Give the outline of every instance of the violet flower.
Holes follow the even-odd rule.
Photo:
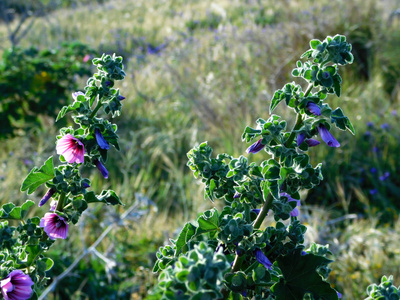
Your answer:
[[[305,134],[303,133],[301,133],[297,135],[297,140],[296,138],[297,144],[297,146],[299,146],[303,143],[305,139]]]
[[[38,205],[40,207],[44,205],[54,194],[56,191],[56,189],[54,188],[50,188],[45,195],[41,200]]]
[[[55,213],[46,213],[44,217],[41,220],[39,226],[43,228],[43,229],[52,240],[60,238],[61,239],[65,239],[67,238],[68,230],[68,225],[64,218],[59,216]]]
[[[233,197],[235,199],[240,198],[241,194],[236,191]]]
[[[122,101],[122,100],[126,99],[126,98],[120,95],[116,98],[120,101]]]
[[[260,139],[249,147],[247,148],[246,153],[253,153],[253,154],[257,153],[263,149],[266,146],[262,144],[262,139]]]
[[[2,294],[5,300],[25,300],[30,298],[32,293],[32,286],[34,283],[29,275],[24,274],[21,270],[14,270],[4,279],[0,280],[0,285]]]
[[[380,181],[384,181],[390,177],[390,173],[388,172],[386,172],[381,176],[379,178]]]
[[[340,143],[336,140],[326,127],[322,124],[320,124],[317,128],[322,139],[328,146],[333,147],[340,147]]]
[[[258,215],[260,213],[261,209],[251,209],[253,210],[250,210]]]
[[[307,106],[307,108],[312,114],[316,116],[320,116],[321,115],[321,111],[318,105],[312,102],[308,102],[306,108]]]
[[[297,206],[301,206],[301,204],[300,200],[295,199],[291,197],[288,193],[284,192],[283,192],[279,194],[281,195],[279,196],[283,196],[288,198],[288,202],[296,201],[296,207],[292,210],[290,214],[292,217],[296,217],[299,216],[299,211],[297,207]]]
[[[70,134],[67,134],[57,141],[57,147],[56,145],[57,153],[57,154],[62,155],[63,155],[66,161],[70,163],[83,163],[84,161],[84,157],[85,151],[83,143],[78,139],[74,137]]]
[[[102,174],[105,179],[108,179],[109,172],[108,171],[102,163],[97,159],[93,161],[95,162],[94,163],[99,170]]]
[[[107,150],[109,149],[109,145],[98,128],[96,128],[95,131],[95,137],[98,144],[101,149]]]
[[[256,249],[255,252],[255,256],[257,261],[263,265],[268,269],[271,269],[272,263],[270,261],[265,255],[262,250],[258,249]]]
[[[309,147],[313,147],[318,145],[321,143],[317,140],[313,139],[307,139],[306,142],[307,143]]]

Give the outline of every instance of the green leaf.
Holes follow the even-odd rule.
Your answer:
[[[315,299],[333,300],[337,300],[338,298],[336,291],[331,287],[329,283],[325,282],[315,269],[322,265],[326,265],[331,262],[331,261],[324,257],[315,255],[313,254],[301,255],[301,249],[297,249],[291,254],[278,258],[277,261],[278,265],[281,270],[283,275],[278,283],[275,284],[270,288],[276,297],[276,300],[295,300],[302,299],[306,293],[311,293]]]
[[[274,94],[273,99],[272,97],[269,111],[270,115],[277,106],[284,98],[284,94],[282,90],[277,90]]]
[[[21,220],[25,218],[25,217],[28,213],[29,209],[34,203],[33,201],[29,200],[28,200],[21,206],[16,206],[12,203],[8,203],[3,205],[0,209],[0,219],[8,219]]]
[[[96,194],[92,191],[85,193],[84,198],[87,203],[91,203],[102,202],[108,205],[123,205],[123,204],[117,195],[113,190],[103,190],[101,194],[99,195],[94,195]]]
[[[60,111],[56,119],[56,122],[60,119],[64,117],[68,112],[76,110],[80,107],[81,103],[77,101],[74,101],[71,105],[68,106],[64,106]]]
[[[310,45],[312,49],[317,49],[318,45],[322,44],[321,43],[321,41],[317,39],[314,39],[310,41]]]
[[[195,234],[196,232],[197,227],[193,225],[190,223],[186,223],[186,224],[180,233],[176,242],[175,256],[177,256],[180,252],[187,244]]]
[[[53,161],[53,157],[51,156],[45,163],[45,164],[38,169],[37,167],[34,167],[24,180],[21,187],[21,191],[23,191],[28,190],[28,194],[30,194],[34,192],[39,186],[55,177],[54,170]]]
[[[209,210],[203,213],[197,220],[199,226],[196,231],[196,236],[205,233],[210,232],[214,232],[219,230],[219,220],[218,211],[214,208],[211,210]]]
[[[339,129],[344,130],[348,129],[353,135],[355,135],[355,131],[353,126],[348,117],[344,115],[342,109],[340,108],[338,108],[334,110],[331,115],[331,122],[335,124]]]

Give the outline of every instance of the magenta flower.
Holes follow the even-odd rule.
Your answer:
[[[307,106],[307,108],[310,112],[316,116],[320,116],[321,115],[321,111],[318,105],[312,102],[308,102],[306,108]]]
[[[95,162],[94,163],[99,170],[102,174],[105,179],[108,179],[109,172],[108,171],[102,163],[97,159],[93,161]]]
[[[264,145],[261,143],[262,139],[260,139],[249,147],[247,148],[246,153],[253,153],[253,154],[257,153],[263,149],[265,145]]]
[[[265,266],[265,268],[270,269],[271,269],[272,264],[268,258],[265,255],[262,250],[258,249],[256,249],[255,252],[255,256],[257,261]]]
[[[50,188],[45,195],[41,200],[38,205],[40,207],[46,203],[54,194],[56,191],[56,189],[54,188]]]
[[[31,298],[32,288],[33,282],[29,275],[24,274],[21,270],[14,270],[4,279],[0,280],[0,285],[2,294],[5,300],[23,300]]]
[[[59,216],[55,213],[46,213],[44,217],[41,220],[39,226],[42,227],[49,237],[49,238],[53,240],[58,238],[65,239],[67,238],[68,230],[68,225],[64,218]]]
[[[105,139],[101,132],[97,127],[95,130],[95,137],[98,144],[101,149],[107,150],[109,149],[109,145],[107,141]]]
[[[288,202],[296,201],[296,207],[292,210],[290,214],[292,216],[296,216],[296,218],[299,214],[299,211],[297,207],[297,206],[301,206],[301,204],[300,200],[295,199],[291,197],[288,193],[282,192],[284,193],[280,193],[280,196],[283,196],[288,198]]]
[[[70,134],[67,134],[57,141],[57,147],[56,145],[57,153],[57,154],[62,155],[63,155],[66,161],[70,163],[83,163],[84,161],[84,157],[85,151],[83,143],[78,139],[74,137]]]
[[[322,124],[319,124],[319,126],[317,128],[322,139],[328,146],[333,147],[340,147],[340,143],[336,140],[326,127]]]

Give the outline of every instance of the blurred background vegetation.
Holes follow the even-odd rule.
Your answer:
[[[88,74],[94,71],[90,66],[90,59],[103,53],[123,55],[127,76],[119,86],[125,99],[123,115],[117,121],[121,143],[121,152],[112,154],[107,164],[111,176],[105,181],[95,172],[86,169],[82,172],[92,180],[92,189],[113,188],[123,200],[125,207],[106,209],[94,206],[86,213],[80,226],[71,228],[68,240],[57,243],[51,253],[56,265],[49,275],[53,277],[64,271],[86,247],[90,246],[117,217],[143,197],[150,203],[139,217],[125,219],[98,245],[96,252],[86,256],[56,287],[48,299],[143,299],[157,278],[151,271],[156,249],[170,238],[174,238],[179,227],[212,204],[204,199],[202,185],[194,179],[186,165],[186,153],[198,143],[207,140],[217,154],[224,152],[237,156],[242,155],[247,147],[240,139],[245,125],[253,125],[257,117],[268,118],[269,101],[274,91],[292,79],[290,73],[300,55],[306,50],[309,39],[344,34],[352,45],[356,63],[344,69],[342,97],[329,99],[332,107],[341,106],[354,124],[356,137],[335,130],[334,134],[342,146],[334,150],[322,144],[311,151],[313,163],[323,162],[324,181],[317,189],[303,192],[301,217],[308,227],[308,242],[330,244],[334,261],[330,280],[346,299],[363,299],[367,285],[378,281],[383,274],[394,274],[394,284],[400,285],[400,222],[398,215],[400,208],[400,126],[400,3],[395,0],[300,0],[296,1],[180,0],[2,0],[0,4],[0,138],[4,149],[0,153],[0,204],[10,201],[21,203],[28,197],[19,191],[22,180],[33,166],[40,166],[49,155],[55,154],[55,134],[62,125],[53,122],[61,106],[72,101],[71,93],[84,86]],[[276,112],[293,121],[293,114],[282,107]],[[267,157],[267,153],[260,153],[249,158],[259,162]],[[43,190],[29,198],[37,201],[45,194]]]

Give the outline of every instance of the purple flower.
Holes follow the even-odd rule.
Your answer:
[[[261,209],[251,209],[253,210],[250,210],[258,215],[260,213]]]
[[[326,127],[322,124],[320,124],[317,128],[322,139],[328,146],[333,147],[340,147],[340,143],[336,140]]]
[[[262,144],[262,139],[260,139],[249,147],[247,148],[246,153],[253,153],[253,154],[257,153],[263,149],[266,146]]]
[[[116,98],[120,101],[122,101],[122,100],[126,99],[126,98],[120,95]]]
[[[255,252],[255,256],[257,261],[263,265],[268,269],[271,269],[272,264],[269,260],[265,255],[262,250],[258,249],[256,249]]]
[[[377,172],[377,169],[374,167],[370,169],[370,172],[373,174]]]
[[[338,298],[341,299],[342,298],[342,294],[337,291],[336,291]]]
[[[376,189],[371,189],[373,190],[369,190],[369,193],[372,195],[374,195],[378,193],[378,190]]]
[[[56,191],[56,189],[54,188],[50,188],[45,195],[41,200],[38,205],[40,207],[46,203],[54,194]]]
[[[51,240],[58,239],[66,239],[68,234],[68,224],[63,217],[61,217],[55,213],[46,213],[42,219],[41,218],[39,226],[43,228],[44,232],[46,232],[49,237]]]
[[[240,198],[241,194],[236,191],[233,197],[235,199]]]
[[[280,194],[281,198],[283,196],[288,198],[288,202],[296,201],[296,207],[291,211],[290,215],[294,217],[297,217],[299,215],[299,211],[297,207],[297,206],[301,206],[301,204],[300,200],[295,199],[291,197],[288,193],[283,192],[281,193]]]
[[[86,188],[90,187],[89,182],[88,184],[85,180],[84,182],[83,180],[82,187],[86,189]]]
[[[396,110],[392,110],[391,114],[394,116],[397,116],[398,114]]]
[[[303,133],[301,133],[297,135],[297,141],[296,139],[297,143],[297,146],[299,146],[303,143],[305,139],[305,134]]]
[[[52,200],[52,202],[50,204],[50,209],[48,210],[52,211],[55,211],[58,203],[58,201]]]
[[[385,129],[389,129],[390,127],[388,123],[385,123],[381,125],[381,128],[385,130]]]
[[[83,163],[84,161],[84,157],[85,151],[83,143],[78,139],[74,137],[70,134],[67,134],[57,141],[57,147],[56,145],[57,153],[57,154],[62,155],[63,155],[66,161],[70,163]]]
[[[307,143],[309,147],[313,147],[318,145],[321,143],[317,140],[313,139],[307,139],[306,142]]]
[[[85,95],[83,92],[79,91],[77,92],[72,93],[72,96],[75,101],[76,101],[78,96],[81,95],[85,96],[83,95]]]
[[[44,217],[41,220],[39,226],[42,227],[49,237],[49,238],[53,240],[58,238],[65,239],[67,238],[68,230],[68,225],[64,218],[59,216],[55,213],[46,213]]]
[[[373,122],[367,122],[367,127],[371,128],[375,125],[374,124]]]
[[[95,131],[95,137],[98,144],[101,149],[108,150],[109,148],[108,142],[107,142],[98,128],[96,128]]]
[[[390,177],[390,173],[388,172],[386,172],[381,176],[379,178],[380,181],[384,181]]]
[[[318,105],[312,102],[308,102],[306,108],[307,106],[307,108],[310,112],[316,116],[320,116],[321,115],[321,111]]]
[[[97,159],[93,161],[95,162],[94,163],[99,170],[102,174],[105,179],[108,179],[109,172],[108,171],[102,163]]]
[[[306,251],[302,251],[301,254],[301,256],[304,256],[308,254]]]
[[[14,270],[4,279],[0,280],[0,285],[2,294],[5,300],[23,300],[31,298],[32,288],[33,282],[29,275],[24,274],[21,270]]]

